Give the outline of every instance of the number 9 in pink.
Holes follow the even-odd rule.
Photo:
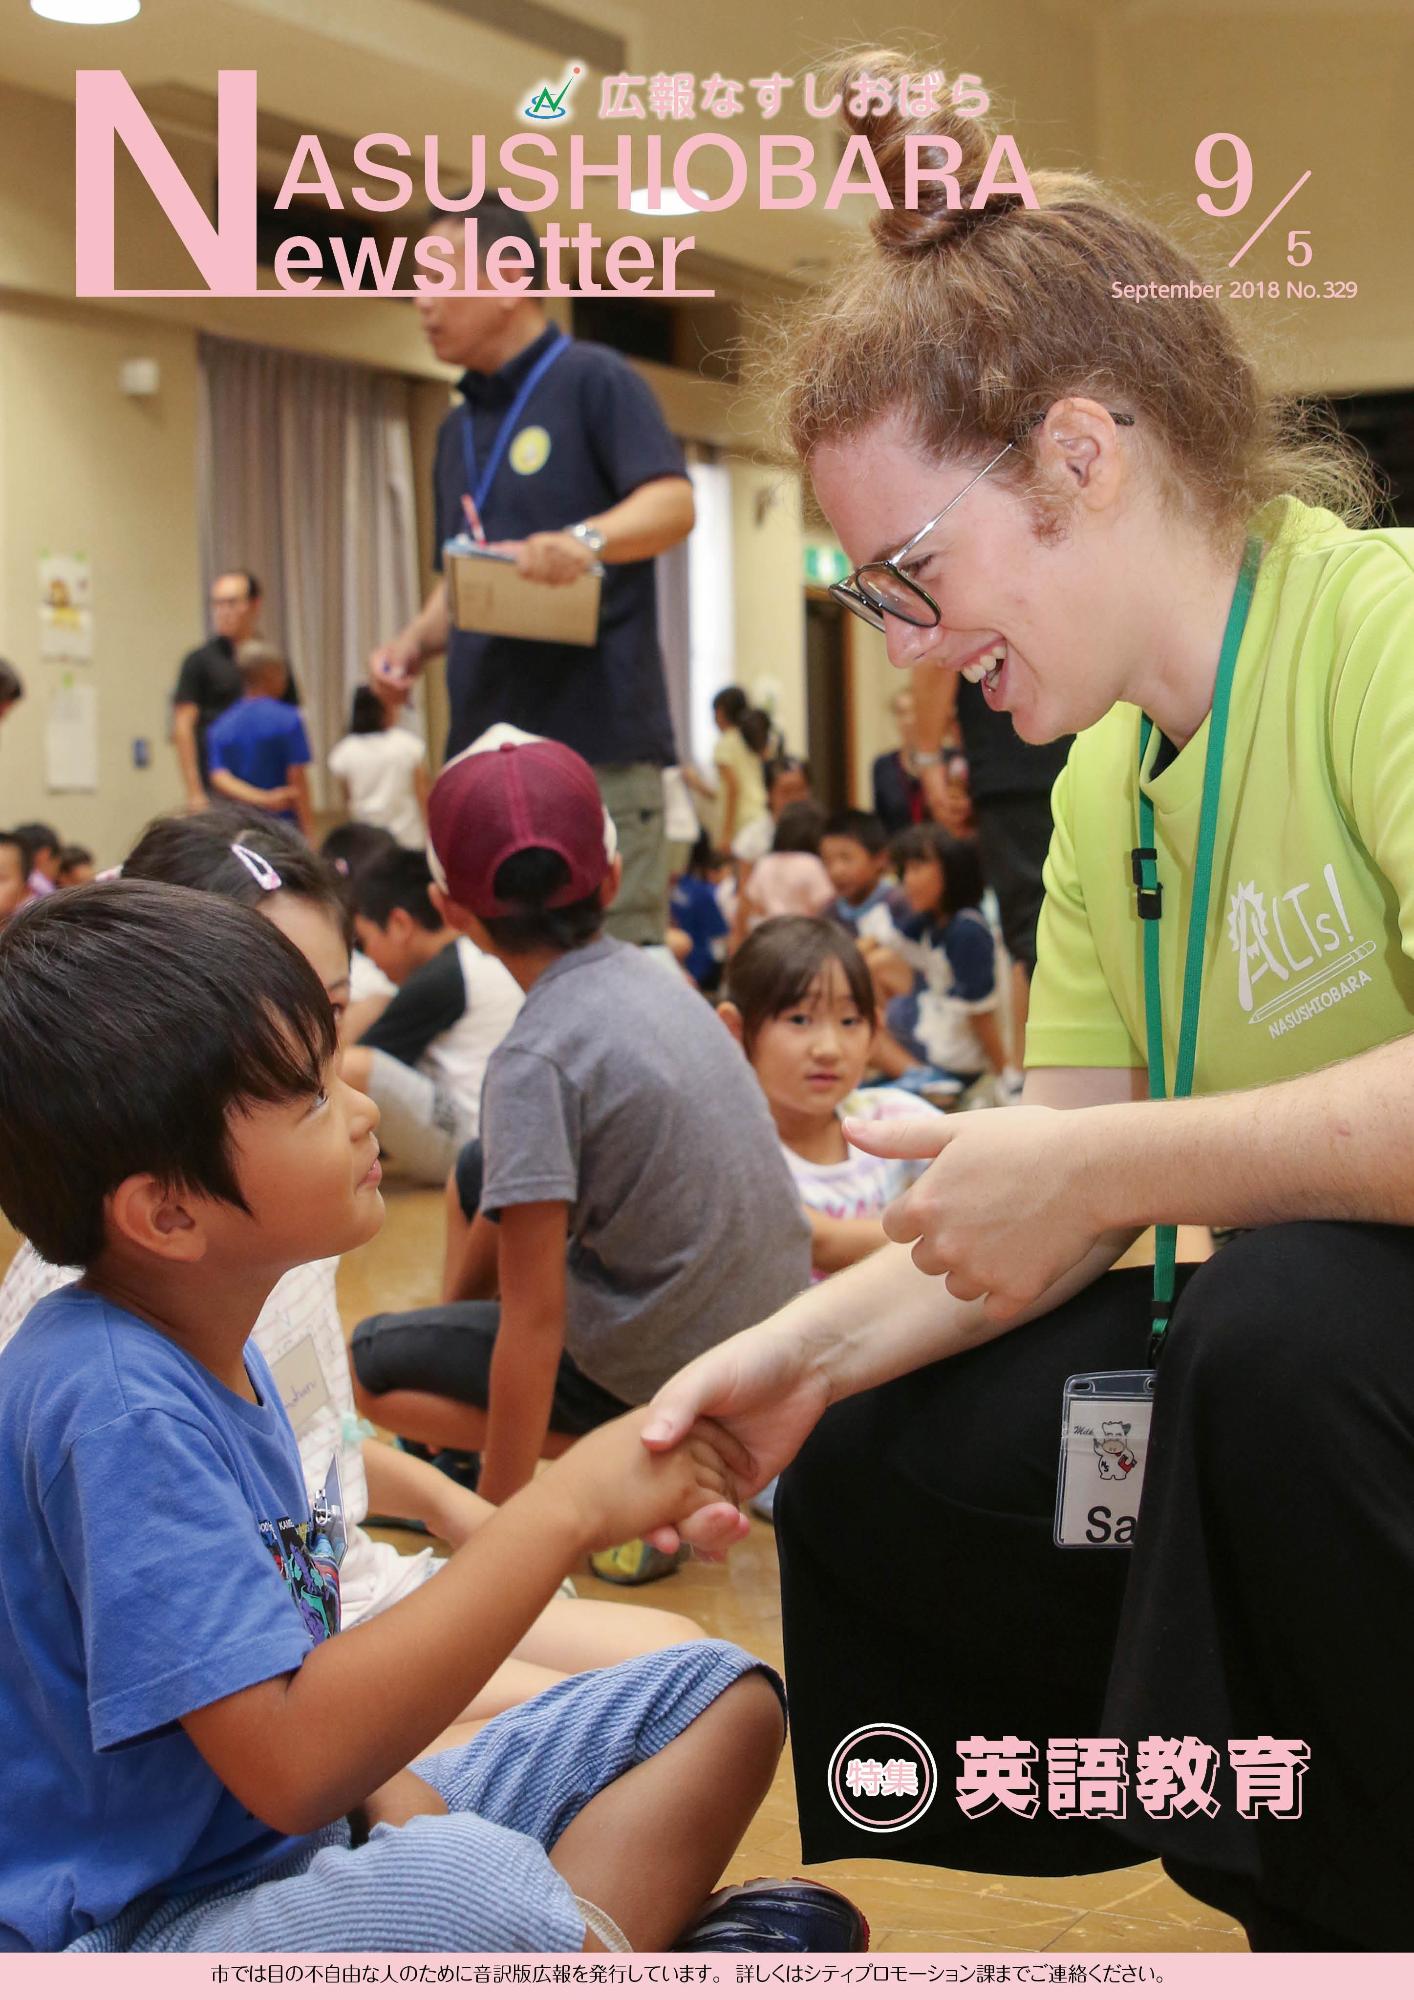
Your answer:
[[[1217,132],[1206,136],[1197,147],[1194,162],[1197,176],[1209,188],[1217,190],[1233,189],[1234,197],[1228,206],[1220,206],[1210,194],[1201,193],[1196,197],[1197,205],[1210,217],[1225,218],[1241,212],[1246,206],[1252,190],[1253,168],[1249,148],[1241,138],[1231,133]],[[1214,172],[1213,158],[1214,149],[1221,144],[1233,148],[1236,171],[1227,178]]]

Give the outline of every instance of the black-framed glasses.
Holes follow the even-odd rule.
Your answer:
[[[1014,441],[1004,446],[944,507],[890,556],[863,564],[842,581],[830,586],[830,595],[875,629],[883,632],[886,614],[918,628],[934,628],[941,623],[941,611],[930,594],[898,568],[901,563],[1015,446]],[[1117,424],[1132,426],[1136,421],[1135,416],[1111,411],[1107,412]],[[1039,415],[1028,428],[1045,421]]]

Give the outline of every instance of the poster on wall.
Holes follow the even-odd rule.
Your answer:
[[[45,784],[50,792],[96,792],[98,788],[98,692],[95,683],[66,674],[58,687],[49,695],[45,720]]]
[[[93,659],[92,569],[86,554],[41,554],[38,565],[40,638],[40,658],[51,661],[91,664]]]

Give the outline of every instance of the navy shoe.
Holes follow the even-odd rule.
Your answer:
[[[820,1884],[801,1879],[756,1878],[744,1884],[725,1888],[711,1898],[672,1948],[679,1951],[843,1954],[867,1951],[870,1931],[863,1913],[841,1893]]]

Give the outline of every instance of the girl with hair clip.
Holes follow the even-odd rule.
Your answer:
[[[890,1850],[903,1860],[1035,1877],[1119,1866],[1156,1851],[1175,1880],[1242,1921],[1254,1949],[1396,1948],[1410,1944],[1414,1529],[1414,1172],[1414,675],[1414,533],[1370,526],[1369,467],[1267,387],[1224,304],[1176,242],[1087,175],[1033,173],[1033,193],[979,194],[990,134],[947,108],[916,121],[892,109],[858,118],[893,199],[852,263],[790,320],[768,361],[793,447],[855,568],[836,595],[883,633],[893,665],[966,676],[1030,743],[1079,732],[1056,790],[1021,1107],[849,1132],[863,1150],[932,1161],[884,1219],[893,1244],[690,1365],[660,1392],[645,1435],[670,1442],[702,1411],[731,1426],[763,1481],[789,1462],[777,1508],[803,1850],[808,1863],[864,1852],[825,1783],[833,1746],[870,1719],[900,1717],[946,1762],[959,1739],[1009,1737],[1037,1749],[1102,1736],[1128,1770],[1147,1739],[1206,1743],[1216,1809],[1097,1819],[1055,1797],[1052,1810],[966,1814],[950,1782]],[[1175,1272],[1172,1224],[1235,1225],[1243,1232],[1195,1270]],[[1123,1464],[1089,1448],[1103,1418],[1132,1425]],[[1143,1229],[1158,1224],[1154,1270],[1111,1268]],[[1253,1802],[1264,1756],[1286,1794],[1275,1813]],[[871,53],[858,66],[899,81],[903,60]],[[909,138],[925,176],[905,207]]]
[[[251,1335],[269,1362],[294,1427],[311,1493],[320,1490],[332,1452],[338,1456],[344,1506],[349,1523],[362,1523],[370,1514],[420,1522],[453,1548],[470,1538],[495,1510],[432,1466],[385,1443],[357,1413],[335,1285],[336,1257],[290,1270],[273,1290]],[[202,814],[152,821],[123,866],[121,876],[201,889],[258,910],[304,954],[323,983],[337,1018],[348,1000],[350,922],[334,870],[291,831],[220,806]],[[487,1718],[570,1675],[702,1636],[692,1619],[647,1608],[572,1601],[573,1591],[551,1604],[441,1742],[445,1746],[466,1741]],[[442,1566],[430,1547],[406,1556],[353,1525],[340,1575],[344,1625],[353,1625],[400,1601]],[[24,1242],[0,1285],[0,1348],[8,1342],[34,1304],[79,1274],[45,1262]]]

